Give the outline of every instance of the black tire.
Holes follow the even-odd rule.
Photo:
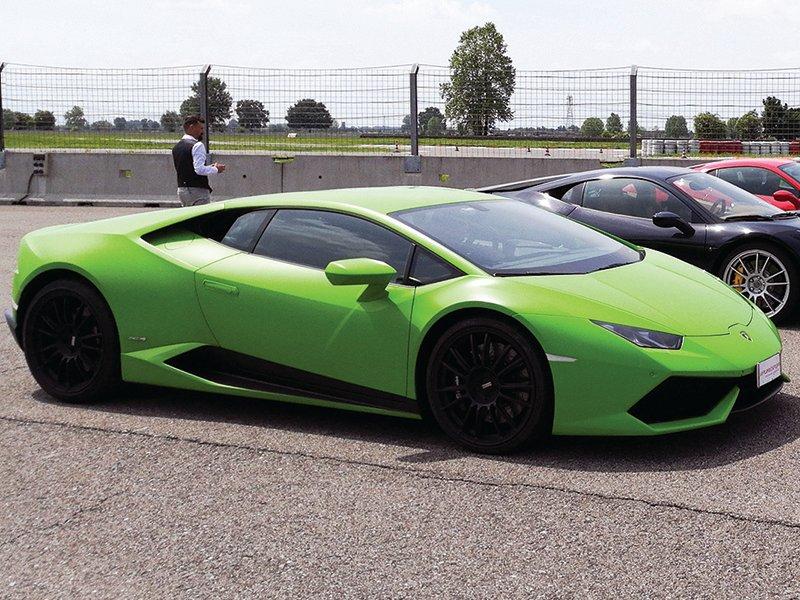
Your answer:
[[[26,360],[33,376],[45,392],[59,400],[72,403],[86,403],[98,400],[114,392],[121,383],[119,338],[112,313],[101,295],[92,286],[73,280],[58,280],[43,287],[34,297],[25,309],[22,336]]]
[[[426,392],[430,411],[441,428],[449,437],[470,450],[491,454],[507,453],[524,448],[550,433],[552,426],[552,394],[542,358],[528,338],[514,327],[501,321],[488,318],[475,318],[456,323],[444,332],[434,346],[429,357],[426,372]]]
[[[722,260],[717,274],[726,283],[752,301],[776,323],[783,323],[792,316],[800,299],[800,274],[793,258],[780,247],[764,242],[754,242],[739,246],[730,251]],[[757,269],[762,269],[762,276],[757,273]],[[777,270],[782,270],[784,274],[779,274]]]

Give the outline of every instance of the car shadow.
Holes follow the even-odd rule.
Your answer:
[[[524,452],[508,456],[482,456],[486,459],[512,464],[585,472],[683,471],[709,469],[745,460],[777,449],[800,438],[800,398],[784,393],[746,412],[733,414],[725,424],[705,429],[653,437],[588,437],[554,436]],[[328,436],[361,442],[415,449],[396,458],[399,463],[428,465],[475,455],[456,446],[431,422],[253,399],[142,386],[131,386],[117,398],[106,402],[80,406],[80,410],[100,411],[145,417],[235,424],[307,434]],[[44,392],[38,390],[32,395],[38,402],[55,403]]]

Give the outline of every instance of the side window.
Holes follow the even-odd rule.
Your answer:
[[[265,220],[275,212],[274,210],[258,210],[241,215],[231,226],[221,241],[222,244],[244,251],[250,252],[255,244]]]
[[[689,222],[694,219],[691,209],[679,199],[652,182],[636,179],[618,178],[591,181],[586,182],[583,197],[583,207],[619,215],[651,219],[656,213],[665,211],[674,212]]]
[[[383,261],[395,268],[399,277],[403,276],[412,245],[408,240],[378,225],[357,217],[333,212],[301,209],[280,209],[272,219],[254,250],[256,254],[323,270],[332,261],[351,258],[370,258]]]
[[[780,189],[786,190],[797,194],[797,190],[778,175],[764,168],[750,167],[732,167],[730,168],[719,169],[717,176],[753,194],[770,196]]]
[[[584,184],[581,183],[568,189],[561,197],[561,201],[568,202],[574,204],[581,205],[581,200],[582,192]]]
[[[451,265],[425,249],[417,247],[414,254],[413,262],[410,274],[411,278],[422,284],[432,283],[449,279],[463,275],[460,271]]]

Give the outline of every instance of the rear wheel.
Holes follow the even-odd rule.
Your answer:
[[[513,327],[497,320],[480,318],[466,320],[450,327],[435,344],[428,362],[426,388],[429,405],[435,419],[446,434],[469,449],[486,453],[505,453],[524,447],[550,430],[552,399],[542,362],[528,339]]]
[[[66,402],[88,402],[96,400],[114,390],[120,382],[120,356],[118,335],[111,311],[97,291],[87,284],[71,280],[60,280],[46,285],[34,297],[25,311],[22,334],[26,360],[36,381],[49,395]]]
[[[781,249],[768,244],[751,244],[734,249],[723,261],[719,275],[725,282],[754,303],[768,316],[776,322],[782,322],[792,314],[800,292],[800,284],[797,269],[789,256]]]

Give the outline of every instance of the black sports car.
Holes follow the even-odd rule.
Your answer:
[[[482,188],[478,191],[503,195],[543,207],[640,245],[662,251],[700,267],[718,276],[753,302],[777,322],[785,320],[795,310],[800,292],[800,213],[782,211],[751,194],[716,177],[682,168],[664,167],[631,167],[606,169],[518,182]]]

